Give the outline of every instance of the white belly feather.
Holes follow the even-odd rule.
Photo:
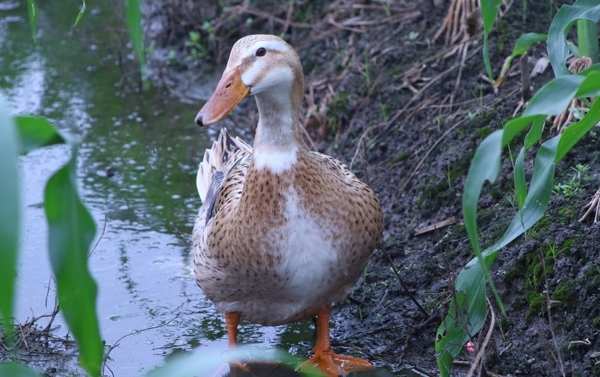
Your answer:
[[[285,221],[283,227],[271,229],[266,237],[281,246],[277,252],[281,254],[280,263],[273,265],[273,275],[283,278],[259,279],[245,286],[240,286],[242,293],[232,300],[213,300],[220,311],[227,312],[241,312],[243,318],[253,322],[270,325],[297,321],[315,314],[326,305],[344,298],[354,281],[347,276],[338,276],[345,273],[340,270],[339,252],[335,250],[332,234],[309,213],[302,210],[299,204],[300,199],[295,191],[290,190],[287,194]]]

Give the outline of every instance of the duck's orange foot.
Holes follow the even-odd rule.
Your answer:
[[[298,370],[303,371],[310,369],[316,368],[320,371],[331,377],[345,376],[350,373],[377,369],[372,364],[365,360],[354,357],[335,354],[331,351],[322,351],[316,353],[312,358],[302,363],[298,368]]]

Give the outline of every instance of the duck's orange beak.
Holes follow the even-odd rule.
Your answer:
[[[219,82],[215,91],[199,112],[195,120],[199,126],[210,125],[220,121],[228,115],[242,99],[248,96],[251,88],[245,85],[242,80],[239,68],[235,68],[224,75]]]

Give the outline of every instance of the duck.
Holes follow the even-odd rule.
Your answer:
[[[222,120],[246,97],[253,96],[256,101],[259,118],[252,146],[223,129],[210,149],[206,150],[197,174],[196,182],[202,205],[193,227],[194,270],[196,282],[207,297],[224,316],[230,348],[236,348],[238,324],[243,320],[266,326],[276,326],[315,318],[317,338],[311,358],[300,365],[299,370],[315,367],[329,376],[337,376],[375,368],[366,360],[332,352],[329,328],[331,303],[343,301],[360,277],[383,234],[383,215],[381,205],[373,190],[363,182],[344,164],[335,158],[310,150],[305,143],[299,117],[304,95],[304,77],[301,62],[294,48],[276,35],[251,35],[239,39],[233,46],[225,69],[213,93],[194,119],[199,126],[209,126]]]

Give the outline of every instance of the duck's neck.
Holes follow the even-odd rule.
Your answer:
[[[299,112],[303,97],[302,80],[295,80],[291,87],[274,91],[263,92],[255,96],[259,113],[259,120],[253,145],[253,152],[254,168],[259,169],[269,169],[278,175],[292,168],[297,161],[298,151],[306,149],[299,121]]]

